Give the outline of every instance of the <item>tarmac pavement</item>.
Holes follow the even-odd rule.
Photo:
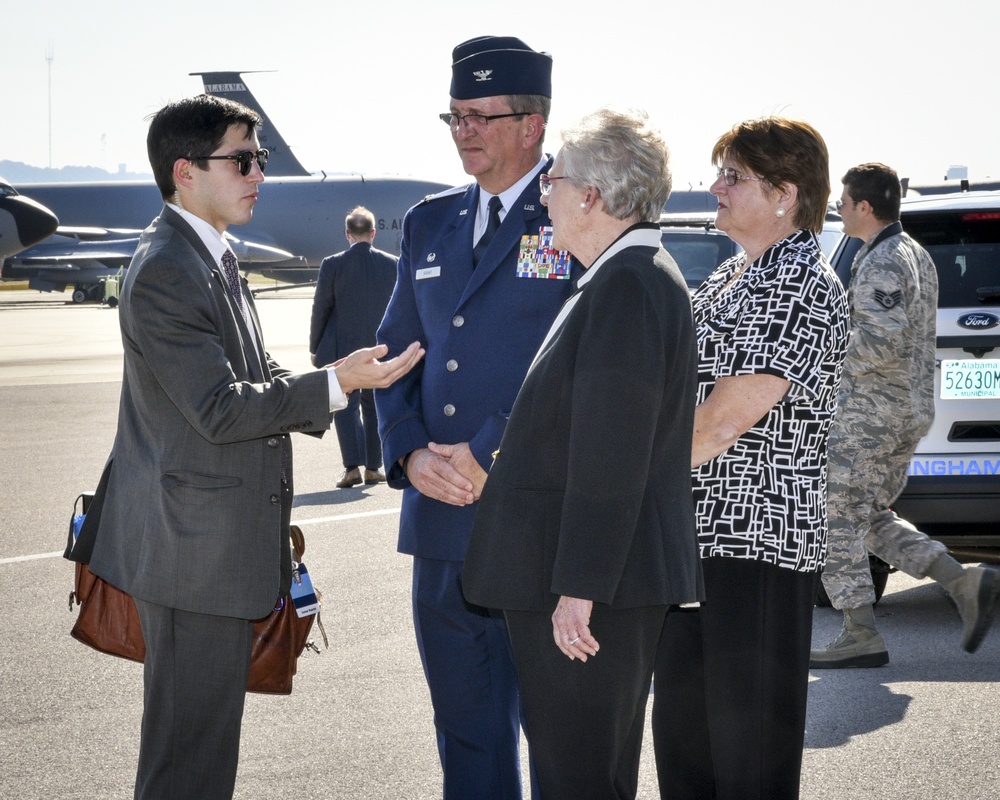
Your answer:
[[[141,714],[141,666],[92,651],[68,636],[76,613],[67,611],[74,570],[61,556],[75,496],[94,487],[113,439],[121,371],[121,351],[115,310],[92,305],[72,306],[66,296],[23,291],[0,291],[0,600],[6,612],[0,618],[0,799],[131,798]],[[442,796],[429,700],[412,634],[409,609],[410,559],[395,552],[400,494],[384,486],[333,489],[341,465],[333,432],[321,440],[296,436],[296,500],[293,520],[302,526],[307,542],[306,563],[324,599],[322,617],[331,644],[327,651],[303,654],[291,697],[248,695],[236,797],[246,800],[398,798],[426,800]],[[883,669],[813,672],[801,793],[806,800],[913,798],[987,800],[1000,792],[1000,634],[993,630],[976,655],[959,650],[959,620],[940,586],[896,573],[875,612],[893,661]],[[306,370],[310,290],[262,295],[258,303],[270,352],[287,367]],[[825,645],[839,630],[840,612],[816,609],[813,642]],[[658,797],[648,730],[640,777],[640,799]]]

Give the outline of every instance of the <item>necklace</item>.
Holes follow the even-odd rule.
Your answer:
[[[738,281],[749,265],[749,261],[745,255],[742,263],[737,267],[732,276],[724,285],[720,291],[720,294],[732,288]]]

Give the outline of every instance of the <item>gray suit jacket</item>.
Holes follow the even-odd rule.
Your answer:
[[[321,432],[330,426],[327,373],[320,371],[294,376],[274,363],[265,352],[252,296],[243,291],[253,322],[251,331],[234,307],[219,268],[196,232],[169,207],[144,232],[123,284],[119,308],[124,354],[124,369],[116,440],[99,493],[86,522],[97,525],[90,570],[137,598],[181,610],[251,619],[267,616],[290,582],[288,537],[292,469],[290,431]]]

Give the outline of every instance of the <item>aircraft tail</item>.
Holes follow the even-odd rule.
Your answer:
[[[203,79],[205,93],[222,97],[239,102],[257,112],[264,121],[259,134],[261,146],[269,149],[268,176],[306,176],[310,174],[297,159],[259,102],[244,83],[241,72],[198,72],[189,74]]]

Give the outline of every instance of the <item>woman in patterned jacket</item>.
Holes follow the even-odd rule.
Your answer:
[[[731,800],[798,798],[804,732],[812,617],[817,577],[825,558],[827,436],[834,413],[849,327],[845,290],[821,252],[818,240],[830,192],[828,153],[822,137],[807,123],[774,116],[740,123],[718,140],[711,155],[719,174],[710,191],[718,198],[717,225],[745,251],[723,263],[694,294],[693,305],[699,352],[699,381],[692,458],[694,494],[706,597],[700,607],[669,613],[656,657],[653,732],[661,797]]]

